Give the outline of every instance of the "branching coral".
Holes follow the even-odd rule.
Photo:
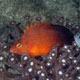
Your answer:
[[[10,53],[9,51],[11,44],[12,46],[12,42],[10,43],[11,42],[6,42],[6,38],[6,34],[4,35],[0,38],[0,42],[4,44],[5,45],[1,45],[0,43],[0,79],[3,80],[80,80],[80,49],[76,43],[75,40],[72,45],[65,45],[61,48],[60,49],[59,51],[57,47],[58,46],[53,47],[53,48],[49,53],[49,55],[43,57],[41,56],[42,57],[39,56],[35,58],[31,58],[28,54],[24,53],[22,56]],[[64,20],[65,21],[63,17],[58,18],[58,17],[55,16],[54,19],[55,19],[54,23],[57,24],[62,25],[66,25],[66,27],[70,29],[73,33],[75,36],[76,31],[80,30],[77,27],[73,28],[71,27],[73,23],[71,22],[66,22],[66,24],[64,24]],[[8,36],[7,34],[7,37],[9,37],[15,34],[14,30],[15,31],[17,31],[17,29],[15,30],[14,28],[13,32],[10,32]],[[8,51],[8,55],[4,55],[4,51]],[[16,37],[16,36],[14,36],[13,39],[14,42]],[[20,35],[18,34],[19,36],[16,38],[19,39]],[[10,45],[9,47],[7,46]],[[10,39],[12,39],[11,37]]]

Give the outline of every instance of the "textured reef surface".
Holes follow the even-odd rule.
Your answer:
[[[80,80],[80,25],[78,25],[76,24],[80,24],[80,4],[79,6],[80,1],[78,0],[0,0],[0,80]],[[50,54],[44,57],[40,56],[33,58],[32,58],[27,54],[25,53],[21,56],[16,54],[10,53],[10,49],[14,42],[20,39],[20,38],[23,34],[26,26],[27,24],[29,25],[34,22],[36,22],[37,21],[42,22],[44,21],[52,23],[52,24],[61,25],[67,28],[73,33],[74,37],[75,40],[74,40],[72,45],[64,45],[59,51],[56,45],[49,53]]]
[[[43,56],[38,56],[34,58],[32,58],[26,53],[25,53],[21,56],[16,54],[10,53],[10,48],[13,44],[15,41],[19,40],[21,36],[22,36],[24,32],[23,33],[23,29],[21,29],[21,23],[16,23],[18,22],[14,21],[9,22],[9,24],[5,26],[0,29],[0,79],[3,80],[8,80],[6,79],[11,80],[79,80],[80,78],[80,49],[79,45],[80,37],[79,31],[80,33],[80,29],[79,25],[74,24],[74,23],[67,19],[64,19],[64,17],[60,17],[54,16],[52,22],[52,24],[61,25],[65,26],[67,28],[72,32],[75,37],[75,40],[74,40],[72,45],[64,45],[59,51],[57,45],[54,47],[53,48],[49,53],[49,55],[42,57]],[[38,20],[35,21],[41,21],[41,20],[39,17]],[[27,22],[27,24],[31,24],[29,23]],[[78,31],[78,35],[77,33]],[[77,38],[76,36],[77,34]]]
[[[14,20],[18,22],[20,22],[23,24],[21,25],[26,25],[26,22],[24,18],[22,17],[27,16],[31,16],[30,21],[36,21],[34,20],[38,17],[42,17],[43,22],[45,20],[51,21],[50,20],[53,18],[49,17],[51,18],[46,18],[53,15],[60,16],[64,16],[64,17],[72,20],[76,22],[74,23],[79,23],[80,17],[80,0],[0,0],[0,22],[1,22],[3,21],[6,25],[7,23],[7,22],[12,20],[12,21]]]

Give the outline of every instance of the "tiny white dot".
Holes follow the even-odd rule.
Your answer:
[[[32,68],[30,68],[29,67],[28,72],[32,72]]]
[[[55,56],[55,53],[52,53],[52,56]]]
[[[71,56],[68,57],[71,59],[73,59],[73,57]]]
[[[67,77],[70,75],[66,74],[64,75]]]
[[[35,64],[32,62],[30,62],[30,65],[33,66]]]
[[[41,72],[42,71],[37,71],[37,74],[40,74]]]
[[[71,53],[70,52],[72,51],[68,49],[67,52]]]
[[[80,79],[80,76],[78,76],[78,79]]]
[[[74,63],[77,63],[77,60],[73,60]]]
[[[73,45],[76,46],[77,45],[74,41]]]
[[[49,57],[49,59],[52,59],[52,57]]]
[[[51,75],[53,72],[51,69],[50,71]]]
[[[1,60],[5,59],[1,56],[0,59]]]
[[[62,64],[64,66],[67,64]]]
[[[24,60],[27,60],[29,58],[26,56],[25,55]]]
[[[76,48],[76,51],[79,51],[79,48]]]
[[[50,80],[48,77],[46,80]]]
[[[64,59],[62,59],[62,62],[65,63],[67,61]]]
[[[32,78],[32,80],[36,80],[36,78]]]
[[[3,70],[4,69],[0,69],[1,73]]]
[[[59,71],[58,74],[61,75],[64,73],[61,71]]]
[[[43,73],[41,73],[41,76],[45,76],[45,74]]]
[[[4,46],[4,48],[7,48],[7,46]]]
[[[19,66],[22,67],[23,67],[21,63]]]
[[[11,58],[11,61],[14,61],[14,58]]]
[[[77,70],[80,70],[80,67],[76,67]]]
[[[67,49],[69,47],[65,45],[64,48]]]
[[[43,66],[40,66],[41,69],[43,69]]]
[[[52,65],[48,62],[47,65],[48,66]]]

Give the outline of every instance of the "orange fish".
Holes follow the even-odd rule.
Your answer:
[[[12,47],[11,46],[10,52],[17,54],[23,55],[21,54],[25,53],[28,53],[31,57],[42,56],[46,56],[55,45],[59,45],[61,46],[65,44],[71,44],[73,39],[73,34],[66,28],[62,26],[58,25],[54,25],[47,22],[37,22],[35,23],[30,25],[30,26],[31,27],[27,26],[26,30],[25,30],[23,35],[22,36],[20,40],[16,41]]]

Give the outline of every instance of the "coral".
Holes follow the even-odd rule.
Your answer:
[[[80,48],[75,44],[77,43],[73,42],[73,45],[64,45],[60,50],[59,52],[56,45],[51,51],[48,56],[42,58],[44,59],[40,61],[41,60],[33,59],[30,57],[25,53],[21,56],[12,54],[8,55],[8,58],[4,59],[3,55],[0,56],[0,63],[5,62],[4,66],[6,67],[2,67],[0,70],[3,75],[4,75],[5,72],[5,76],[11,78],[11,80],[35,80],[33,79],[38,80],[57,80],[61,79],[63,80],[67,80],[71,79],[72,80],[76,80],[76,79],[78,80],[80,76],[79,73],[80,75],[80,57],[79,59],[80,55]],[[13,74],[10,72],[7,71],[10,69],[16,70],[19,72],[15,74]],[[9,75],[6,75],[11,73],[13,75],[11,75],[7,76]],[[6,80],[5,78],[4,80]]]
[[[61,48],[60,49],[59,51],[56,44],[55,48],[54,46],[53,49],[48,53],[50,54],[44,57],[40,56],[39,56],[35,58],[31,58],[28,54],[24,53],[22,56],[14,54],[13,54],[9,52],[10,48],[15,41],[19,39],[20,39],[21,35],[23,34],[23,30],[21,28],[21,24],[16,22],[17,21],[11,21],[9,25],[7,26],[6,26],[0,30],[0,37],[1,35],[0,42],[0,80],[7,80],[5,79],[12,80],[79,80],[80,78],[80,47],[76,44],[75,40],[72,45],[65,45]],[[78,33],[80,29],[79,25],[74,25],[74,23],[67,19],[64,19],[64,17],[53,16],[54,20],[52,20],[52,24],[56,24],[65,26],[66,27],[71,30],[74,35],[75,35],[77,31]],[[26,20],[30,19],[30,17],[28,16],[26,16]],[[37,17],[40,19],[37,21],[41,21],[41,17]],[[73,26],[75,27],[72,27]]]

